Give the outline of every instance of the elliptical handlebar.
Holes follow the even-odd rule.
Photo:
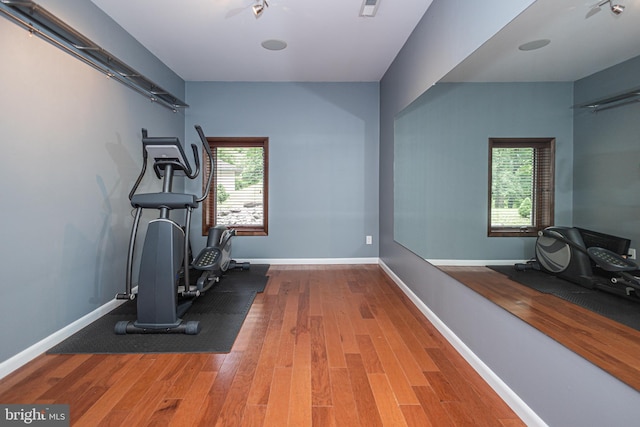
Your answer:
[[[200,165],[198,152],[197,147],[195,144],[191,144],[191,146],[194,158],[195,168],[193,175],[187,175],[189,179],[194,179],[199,175],[200,169]]]
[[[153,167],[157,177],[160,178],[161,172],[166,166],[170,166],[173,170],[178,169],[184,172],[185,177],[193,180],[200,174],[200,161],[198,151],[198,146],[195,144],[191,144],[195,166],[195,170],[192,172],[187,160],[182,154],[187,165],[183,165],[179,160],[169,158],[160,160],[156,159]],[[213,156],[208,143],[200,126],[196,125],[195,127],[200,139],[209,159],[209,167],[210,173],[203,194],[195,200],[198,203],[202,202],[209,195],[213,174]],[[129,200],[132,200],[146,172],[148,157],[148,153],[144,143],[149,140],[147,129],[142,128],[143,151],[143,158],[142,169],[129,194]],[[164,139],[155,137],[155,141],[161,141]]]
[[[132,188],[128,196],[130,201],[131,201],[138,187],[144,176],[146,171],[148,155],[143,143],[142,148],[143,159],[142,168],[139,175]],[[148,135],[147,129],[142,128],[142,139],[146,139]]]
[[[206,186],[201,197],[195,201],[199,203],[208,197],[210,190],[211,185],[214,171],[213,167],[214,159],[208,142],[201,127],[199,125],[195,125],[195,128],[198,134],[204,149],[207,153],[209,160],[209,175]],[[196,151],[197,151],[195,144],[192,144],[192,148],[194,151],[194,156],[197,159]],[[197,160],[196,161],[196,167],[197,165]]]

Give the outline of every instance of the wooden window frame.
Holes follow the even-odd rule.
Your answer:
[[[513,237],[536,236],[540,230],[554,225],[555,193],[555,138],[489,138],[488,211],[488,237]],[[537,150],[546,150],[549,157],[546,165],[534,164],[534,184],[532,206],[533,225],[529,227],[496,227],[491,225],[492,201],[492,160],[493,148],[533,148]],[[535,158],[540,158],[537,152]],[[543,178],[543,174],[548,175]]]
[[[268,236],[268,195],[269,159],[268,155],[269,137],[207,137],[206,139],[213,154],[215,162],[216,150],[219,147],[240,147],[244,148],[255,147],[263,148],[264,152],[263,179],[263,226],[251,226],[230,224],[229,226],[236,230],[236,235],[253,236]],[[202,226],[202,231],[203,235],[207,235],[210,228],[216,225],[217,211],[217,184],[216,176],[214,175],[209,196],[203,201]],[[205,166],[208,174],[208,162]],[[207,183],[203,182],[203,186]]]

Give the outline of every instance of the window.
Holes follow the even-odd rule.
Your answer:
[[[488,236],[535,236],[538,231],[552,225],[554,220],[554,170],[555,138],[489,138],[489,215]]]
[[[203,219],[203,235],[207,234],[210,227],[217,225],[224,225],[236,229],[237,235],[268,235],[268,137],[249,137],[231,138],[207,137],[208,142],[214,157],[214,173],[210,195],[204,202]],[[208,162],[205,162],[205,173],[209,173]]]

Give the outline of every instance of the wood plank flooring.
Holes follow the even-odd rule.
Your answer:
[[[640,392],[640,332],[555,296],[539,292],[511,280],[506,276],[485,267],[441,267],[444,271],[459,281],[568,348]]]
[[[231,352],[220,354],[43,355],[0,381],[0,403],[70,403],[72,426],[331,426],[335,427],[416,426],[524,426],[521,421],[422,315],[377,265],[356,266],[272,266],[266,291],[257,297]]]

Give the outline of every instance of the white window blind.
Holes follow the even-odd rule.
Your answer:
[[[489,201],[489,235],[501,236],[518,235],[535,235],[539,230],[553,225],[554,211],[554,152],[555,142],[554,138],[506,139],[493,138],[489,140],[490,152]]]

